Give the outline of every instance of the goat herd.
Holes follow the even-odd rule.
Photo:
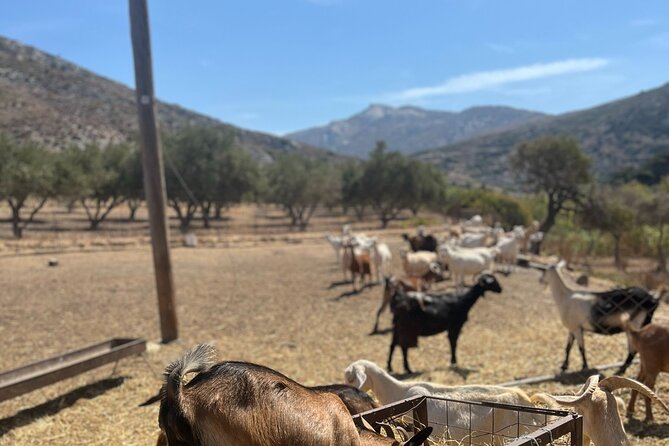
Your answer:
[[[641,365],[637,380],[615,375],[600,381],[598,375],[590,376],[575,396],[556,396],[543,393],[528,394],[520,388],[489,385],[446,386],[430,382],[399,381],[372,361],[356,360],[344,370],[344,384],[305,387],[276,371],[259,365],[242,362],[216,362],[213,347],[205,344],[196,347],[166,368],[161,393],[147,402],[160,401],[158,445],[416,445],[425,443],[427,437],[462,441],[485,426],[496,426],[502,431],[516,422],[505,411],[475,410],[462,405],[462,413],[438,399],[427,405],[433,426],[399,441],[356,426],[350,416],[415,396],[435,396],[460,401],[480,401],[525,406],[540,405],[572,407],[583,416],[583,445],[609,446],[630,444],[623,427],[624,404],[612,391],[622,388],[633,389],[627,412],[633,413],[637,392],[646,399],[646,421],[652,420],[651,402],[655,402],[669,413],[669,408],[652,390],[659,372],[669,372],[669,326],[651,322],[660,302],[659,298],[640,288],[622,288],[604,292],[593,292],[570,286],[566,278],[564,261],[545,268],[542,279],[550,288],[563,324],[569,331],[562,371],[568,368],[569,353],[574,341],[578,342],[584,370],[588,368],[584,340],[584,331],[606,335],[627,332],[629,353],[618,374],[624,373],[638,351]],[[502,287],[491,271],[495,271],[495,262],[502,264],[507,272],[512,272],[519,252],[542,236],[538,231],[517,227],[507,233],[500,227],[483,227],[481,217],[476,217],[449,231],[449,240],[440,244],[436,237],[419,228],[414,236],[404,235],[411,248],[400,253],[405,277],[390,276],[391,250],[376,238],[353,233],[347,225],[340,236],[327,235],[346,276],[350,274],[355,292],[358,280],[383,282],[382,303],[377,312],[373,332],[378,332],[379,315],[389,306],[393,314],[392,337],[388,354],[387,370],[392,372],[392,358],[396,345],[402,349],[405,372],[411,373],[407,349],[418,346],[418,337],[448,332],[452,366],[457,364],[456,352],[458,338],[472,307],[485,292],[502,293]],[[446,280],[447,270],[455,283],[456,291],[437,293],[429,291],[434,283]],[[543,416],[533,419],[531,413],[527,426],[543,426]],[[469,424],[461,435],[456,428],[459,422]],[[464,290],[464,281],[474,275],[473,284]],[[184,376],[194,372],[196,376],[184,385]],[[502,440],[494,439],[493,444],[504,444]]]

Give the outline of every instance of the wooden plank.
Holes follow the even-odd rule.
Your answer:
[[[530,385],[553,381],[558,381],[570,375],[578,375],[593,372],[586,376],[586,377],[601,371],[619,367],[623,365],[623,362],[608,364],[597,366],[593,369],[582,372],[563,373],[550,375],[544,375],[519,379],[499,384],[497,385],[509,387],[523,385]],[[634,364],[638,363],[638,358],[631,363]]]
[[[71,351],[61,355],[11,370],[0,374],[0,402],[10,399],[54,383],[77,375],[128,356],[143,353],[146,349],[146,343],[144,339],[129,339],[114,338],[79,349]]]
[[[174,287],[169,244],[169,233],[166,212],[166,199],[164,169],[155,112],[155,105],[147,1],[143,0],[129,0],[131,31],[135,70],[136,94],[141,146],[145,195],[149,214],[153,258],[159,309],[162,342],[167,343],[178,338],[177,320],[174,299]]]

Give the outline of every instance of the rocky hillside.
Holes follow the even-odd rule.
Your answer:
[[[134,91],[119,83],[107,79],[62,59],[0,36],[0,130],[19,138],[36,140],[55,150],[71,144],[83,145],[92,142],[103,144],[127,140],[138,133]],[[234,131],[238,144],[248,150],[259,160],[268,161],[278,152],[295,152],[309,156],[329,158],[333,155],[305,144],[267,134],[241,129],[172,104],[158,102],[158,116],[161,129],[171,131],[187,125],[224,127]]]
[[[669,149],[669,83],[658,88],[640,93],[636,95],[588,109],[547,118],[508,130],[489,134],[417,154],[417,158],[437,164],[458,179],[470,178],[490,184],[514,188],[516,182],[508,167],[506,156],[522,141],[547,135],[568,135],[574,137],[593,160],[593,170],[602,179],[626,169],[634,169],[655,155]]]
[[[409,153],[445,145],[488,132],[515,126],[546,117],[541,113],[496,106],[474,107],[458,113],[443,111],[434,111],[409,106],[397,108],[380,105],[372,105],[362,112],[344,120],[335,121],[325,126],[308,129],[289,134],[289,138],[309,144],[329,149],[342,154],[357,156],[365,156],[375,145],[378,140],[385,140],[389,149]]]

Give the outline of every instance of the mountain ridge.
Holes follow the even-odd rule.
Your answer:
[[[412,106],[394,107],[382,104],[374,103],[346,119],[332,121],[328,124],[290,133],[286,137],[309,144],[326,148],[340,154],[365,157],[374,146],[378,140],[384,140],[390,150],[397,150],[407,154],[461,140],[491,131],[514,126],[519,124],[548,116],[542,113],[503,106],[481,106],[471,107],[460,112],[433,110]]]
[[[81,146],[89,143],[106,144],[130,140],[138,133],[134,90],[118,82],[100,75],[59,57],[0,35],[0,129],[18,139],[37,141],[52,149],[57,150],[69,145]],[[201,126],[222,128],[232,132],[238,145],[247,150],[260,162],[270,162],[278,153],[295,153],[311,157],[327,159],[337,156],[309,145],[269,134],[240,128],[174,104],[156,100],[156,107],[160,130],[172,132],[186,126]]]
[[[576,139],[593,161],[593,171],[599,178],[606,178],[622,170],[635,167],[659,153],[669,149],[669,114],[665,113],[669,106],[669,82],[662,86],[582,110],[574,111],[550,117],[540,121],[523,124],[511,129],[493,132],[456,143],[419,152],[413,155],[417,159],[436,164],[447,172],[455,172],[460,180],[473,179],[477,181],[508,188],[518,187],[508,167],[507,156],[522,141],[550,135],[567,135]]]

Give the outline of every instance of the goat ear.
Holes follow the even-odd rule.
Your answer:
[[[407,441],[403,446],[418,446],[426,442],[428,438],[432,432],[433,428],[431,427],[427,427],[416,434]]]
[[[358,389],[362,389],[362,388],[365,383],[367,379],[366,373],[365,372],[363,368],[359,367],[354,367],[353,370],[354,379],[353,383]]]
[[[365,383],[367,379],[365,371],[361,367],[354,365],[352,365],[345,370],[345,378],[346,384],[350,385],[359,389],[362,389],[362,387]]]

